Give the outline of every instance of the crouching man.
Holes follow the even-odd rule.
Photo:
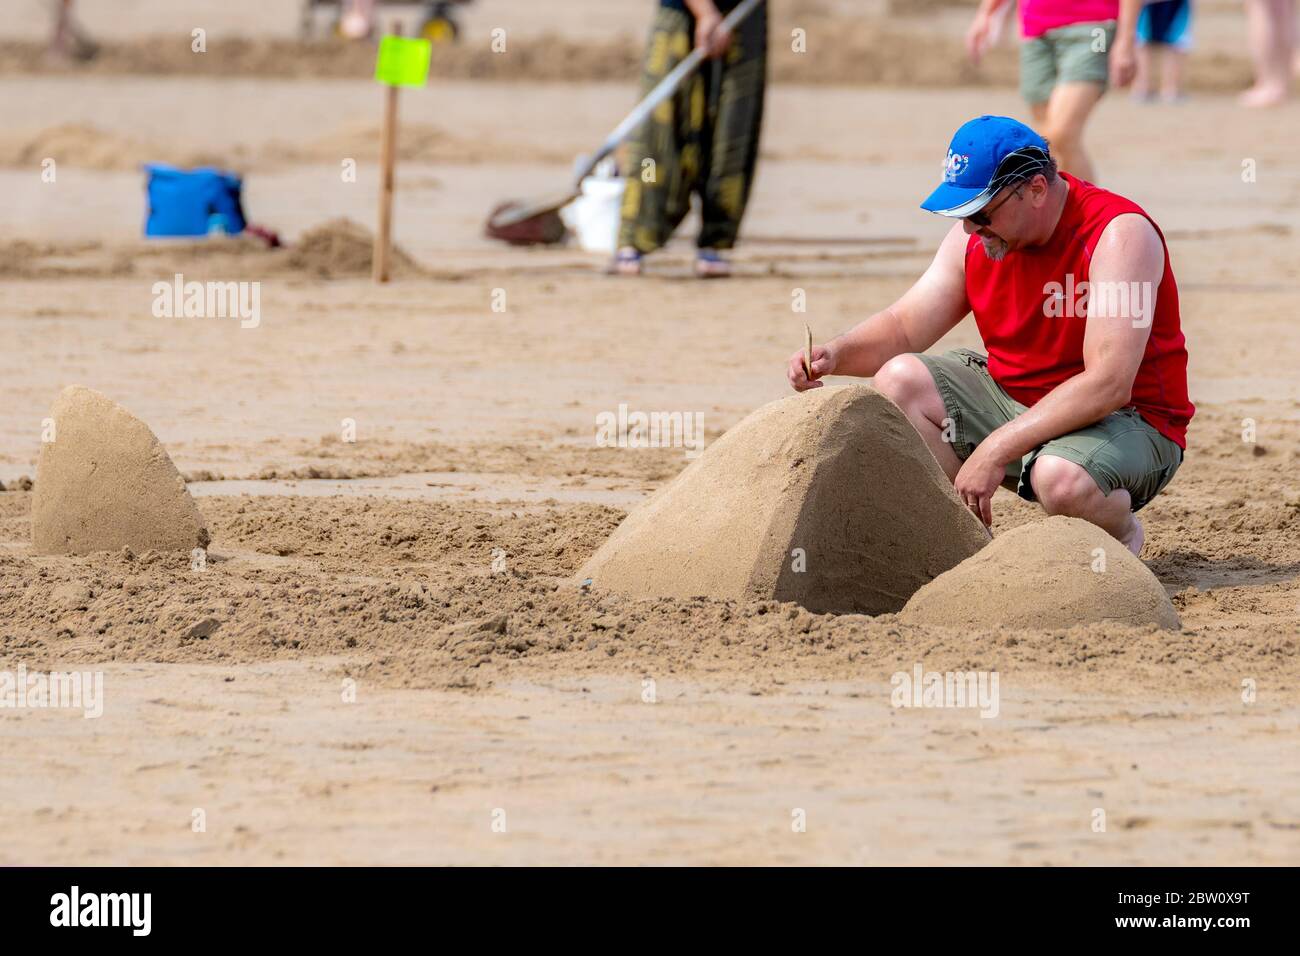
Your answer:
[[[1176,282],[1162,234],[1146,212],[1128,200],[1057,170],[1046,141],[1018,121],[985,115],[963,125],[951,140],[942,182],[921,207],[956,220],[928,269],[897,302],[812,352],[812,380],[804,372],[801,351],[790,358],[787,375],[796,391],[820,387],[828,374],[874,377],[874,386],[899,405],[924,438],[961,498],[987,526],[992,523],[991,498],[1001,483],[1042,506],[1048,514],[1086,518],[1139,554],[1145,534],[1135,514],[1169,483],[1184,457],[1186,428],[1195,410],[1187,394],[1187,354],[1181,329]],[[972,312],[986,351],[959,349],[937,356],[922,354]]]

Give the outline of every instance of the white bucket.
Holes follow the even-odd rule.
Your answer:
[[[561,210],[561,217],[570,231],[574,233],[581,248],[586,251],[611,254],[615,252],[620,222],[622,200],[626,185],[623,177],[594,175],[582,180],[580,196]]]

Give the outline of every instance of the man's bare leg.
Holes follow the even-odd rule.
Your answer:
[[[1053,91],[1046,108],[1045,119],[1039,131],[1047,140],[1062,169],[1079,178],[1089,182],[1095,182],[1095,169],[1083,146],[1084,131],[1088,120],[1104,91],[1100,84],[1087,82],[1061,83]]]
[[[1144,529],[1131,510],[1131,496],[1126,489],[1116,489],[1108,495],[1103,495],[1100,488],[1084,468],[1070,460],[1050,455],[1041,455],[1034,461],[1030,474],[1030,483],[1040,504],[1049,515],[1062,515],[1084,519],[1102,528],[1126,546],[1135,556],[1140,554],[1144,541]]]
[[[930,371],[924,363],[912,355],[900,355],[884,364],[873,379],[873,386],[897,404],[915,427],[950,480],[955,478],[962,464],[949,441],[943,439],[949,424],[944,404]]]

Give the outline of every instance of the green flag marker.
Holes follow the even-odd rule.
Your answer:
[[[424,86],[427,81],[431,55],[431,44],[429,40],[408,38],[385,34],[381,39],[374,78],[379,82],[393,86]]]

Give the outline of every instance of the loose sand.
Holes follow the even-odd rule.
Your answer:
[[[973,10],[972,3],[888,3],[875,0],[787,0],[771,9],[770,71],[775,82],[806,84],[876,84],[944,88],[956,85],[1015,86],[1017,74],[1017,50],[1009,38],[974,67],[964,55],[963,35]],[[249,76],[271,78],[350,78],[371,73],[374,53],[363,44],[348,44],[323,36],[306,45],[296,42],[296,19],[291,12],[270,35],[246,36],[247,21],[268,19],[264,9],[240,14],[234,8],[172,18],[176,33],[141,36],[139,26],[123,37],[120,25],[90,21],[103,43],[100,55],[89,64],[71,65],[48,59],[38,39],[0,40],[0,73],[193,76]],[[623,81],[639,72],[648,21],[643,8],[631,3],[600,4],[600,0],[551,0],[543,6],[524,0],[500,0],[465,11],[466,42],[433,50],[431,77],[534,82]],[[1251,81],[1238,5],[1233,0],[1203,0],[1198,11],[1198,55],[1189,63],[1188,82],[1198,92],[1241,89]],[[234,21],[226,31],[215,31],[205,54],[192,53],[189,32],[197,22],[210,23],[227,17]],[[505,25],[508,39],[506,56],[492,48],[492,31]],[[803,50],[793,42],[793,30],[804,32]],[[283,0],[282,13],[293,4]]]
[[[304,233],[282,257],[286,266],[291,269],[304,272],[319,278],[335,278],[371,275],[374,258],[374,233],[349,219],[341,218],[327,222]],[[397,279],[419,275],[422,269],[400,246],[390,249],[390,274]]]
[[[361,162],[377,162],[382,132],[375,124],[346,125],[329,134],[304,141],[269,140],[255,152],[244,149],[197,149],[163,138],[139,140],[114,133],[91,123],[75,122],[24,130],[7,130],[0,134],[0,166],[14,168],[38,167],[48,159],[65,167],[103,171],[139,172],[145,164],[160,163],[184,167],[217,166],[237,171],[279,169],[315,163],[339,164],[341,158]],[[568,162],[569,153],[543,149],[522,153],[512,144],[478,137],[468,138],[429,123],[403,123],[399,128],[397,156],[401,162],[444,163],[505,163]]]
[[[913,426],[891,401],[865,385],[787,397],[755,411],[723,435],[677,477],[635,510],[577,575],[577,581],[632,597],[712,598],[791,601],[816,612],[880,614],[899,611],[916,590],[987,544],[987,533],[961,502]]]
[[[0,242],[0,276],[61,279],[108,277],[149,276],[169,280],[177,273],[200,271],[223,282],[250,277],[261,280],[271,277],[354,278],[372,275],[374,232],[344,216],[315,225],[302,233],[289,245],[270,249],[264,241],[249,234],[194,241],[185,239],[107,244],[93,241],[37,243],[22,240]],[[390,249],[392,274],[400,279],[432,274],[412,258],[399,244]]]
[[[1183,621],[1182,631],[1104,623],[1040,629],[914,625],[894,615],[815,614],[790,602],[620,597],[565,585],[631,512],[687,466],[680,449],[596,448],[595,416],[619,407],[702,412],[709,442],[787,390],[783,369],[807,322],[825,339],[895,298],[927,264],[944,226],[918,212],[953,128],[979,112],[1024,113],[1009,86],[916,90],[773,83],[758,179],[733,282],[690,282],[691,228],[635,283],[597,276],[598,261],[571,250],[513,250],[482,239],[483,218],[498,200],[562,187],[571,164],[543,158],[587,150],[635,101],[635,82],[483,82],[461,76],[402,97],[403,120],[517,150],[508,160],[410,161],[398,169],[397,239],[424,272],[377,290],[363,275],[325,280],[255,243],[143,244],[140,174],[61,162],[57,183],[42,183],[38,165],[0,167],[0,481],[12,490],[37,473],[40,422],[60,388],[75,380],[114,397],[150,426],[188,479],[213,536],[202,571],[179,552],[33,555],[30,490],[0,493],[0,666],[104,670],[105,716],[38,710],[0,713],[0,784],[7,822],[0,863],[733,862],[1121,864],[1296,863],[1299,859],[1300,379],[1294,302],[1300,290],[1300,174],[1292,154],[1300,107],[1247,115],[1224,94],[1165,109],[1107,96],[1088,135],[1104,183],[1142,202],[1163,225],[1178,274],[1197,410],[1186,464],[1143,514],[1149,535],[1143,558]],[[124,141],[247,159],[249,213],[294,240],[336,218],[374,223],[377,175],[363,157],[357,183],[340,182],[338,155],[273,164],[268,143],[314,144],[377,123],[382,99],[368,78],[222,77],[213,60],[186,61],[197,73],[135,76],[127,56],[113,72],[0,72],[0,92],[13,133],[82,122]],[[499,1],[471,8],[523,37],[551,30],[600,46],[627,29],[634,56],[647,19],[639,4]],[[179,271],[189,280],[262,281],[261,325],[152,317],[149,288]],[[926,670],[999,670],[1002,715],[889,707],[891,674]],[[277,17],[292,31],[297,4],[203,2],[214,35]],[[937,73],[954,70],[925,51],[961,26],[928,12],[899,52]],[[194,7],[141,0],[110,40],[169,18],[187,38]],[[999,491],[994,536],[1042,518],[1032,505]],[[1240,44],[1238,4],[1238,32],[1198,30],[1198,44]],[[967,323],[937,348],[977,345]],[[507,810],[509,833],[491,833],[492,809]],[[806,291],[808,315],[791,314],[792,290]],[[116,4],[105,0],[95,30],[112,26]],[[791,833],[792,809],[807,810],[807,832]],[[207,832],[191,832],[194,808],[207,810]],[[1107,810],[1108,832],[1091,830],[1094,808]]]

